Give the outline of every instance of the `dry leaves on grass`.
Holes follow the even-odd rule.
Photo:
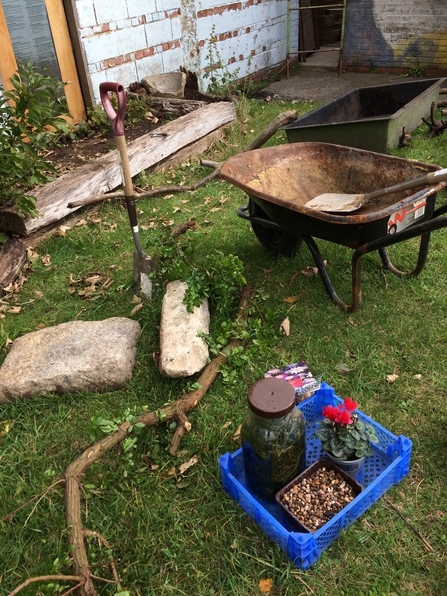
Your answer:
[[[90,301],[95,300],[104,295],[110,288],[114,282],[113,278],[105,274],[98,272],[91,272],[80,278],[74,278],[72,274],[70,274],[69,281],[69,294],[77,294],[81,299]]]
[[[300,272],[303,273],[301,274],[308,276],[314,276],[318,275],[318,268],[314,266],[308,266]],[[327,265],[327,260],[324,260],[323,263],[326,268]]]
[[[390,374],[387,374],[386,377],[386,382],[389,383],[394,383],[399,377],[399,375],[398,375],[394,373]]]
[[[268,594],[271,590],[273,586],[273,581],[270,577],[266,579],[262,579],[259,581],[259,585],[260,591],[264,594]]]
[[[240,424],[237,428],[236,430],[231,437],[232,440],[239,440],[240,438],[242,426],[242,424]]]
[[[135,314],[140,310],[143,308],[143,304],[141,303],[137,305],[130,311],[129,316],[133,316]]]
[[[182,463],[179,467],[179,473],[182,475],[193,466],[197,464],[199,460],[197,456],[192,456],[188,461],[183,464]]]
[[[290,332],[290,321],[288,317],[286,317],[283,321],[280,326],[280,333],[284,335],[289,336]]]

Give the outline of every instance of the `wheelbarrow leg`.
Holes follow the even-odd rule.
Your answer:
[[[421,273],[425,266],[428,252],[431,231],[445,226],[445,219],[438,219],[443,214],[447,213],[447,205],[443,205],[434,211],[431,218],[425,222],[423,222],[419,225],[423,226],[424,233],[421,233],[421,238],[418,259],[416,267],[412,272],[404,272],[396,268],[392,263],[387,252],[386,248],[379,248],[378,251],[385,268],[397,276],[402,277],[402,276],[415,277]]]
[[[447,227],[447,217],[439,217],[443,214],[447,212],[447,205],[435,211],[431,219],[412,226],[396,234],[388,236],[384,238],[372,241],[359,247],[354,253],[352,259],[353,291],[353,305],[347,309],[351,312],[355,312],[359,307],[361,302],[361,293],[360,286],[361,282],[360,261],[361,257],[366,254],[377,249],[385,267],[395,274],[401,277],[405,275],[415,277],[422,271],[425,265],[429,246],[431,232],[442,228]],[[416,267],[411,273],[404,273],[393,266],[386,251],[386,247],[396,244],[402,241],[421,236],[418,259]]]
[[[335,291],[331,280],[326,268],[320,252],[313,238],[309,236],[300,235],[301,237],[306,243],[312,255],[327,293],[332,301],[343,310],[348,310],[351,308],[346,303],[341,300]]]
[[[421,273],[425,266],[428,253],[430,238],[430,233],[422,234],[419,248],[419,252],[417,264],[414,270],[410,272],[405,272],[398,269],[394,266],[389,257],[387,250],[381,247],[378,251],[385,268],[390,271],[395,275],[399,277],[407,276],[408,277],[415,277]]]

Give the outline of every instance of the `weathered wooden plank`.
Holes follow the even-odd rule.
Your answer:
[[[121,177],[117,151],[113,151],[95,160],[59,177],[54,181],[36,189],[32,194],[37,198],[36,205],[39,212],[39,217],[22,219],[13,208],[0,210],[0,231],[25,236],[62,219],[76,210],[67,208],[69,202],[108,192],[121,185]],[[196,110],[157,129],[158,136],[154,136],[149,133],[128,144],[128,151],[131,173],[134,176],[160,162],[165,161],[177,152],[236,119],[235,104],[224,102],[217,102]]]
[[[9,239],[4,244],[0,252],[0,297],[3,293],[3,288],[6,287],[16,279],[26,261],[26,249],[24,244],[18,239]]]

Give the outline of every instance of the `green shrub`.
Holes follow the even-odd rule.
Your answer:
[[[25,193],[37,185],[51,181],[56,172],[53,166],[44,159],[49,147],[56,144],[61,134],[69,134],[69,126],[64,118],[69,115],[63,90],[65,85],[52,77],[41,73],[30,63],[26,64],[22,63],[10,80],[13,89],[7,90],[0,88],[0,177],[2,181],[0,188],[0,206],[14,204],[22,215],[36,216],[35,197]]]

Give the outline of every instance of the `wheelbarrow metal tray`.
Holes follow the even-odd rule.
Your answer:
[[[360,418],[372,424],[378,437],[378,443],[373,445],[374,454],[366,459],[363,470],[356,479],[365,488],[356,498],[314,533],[303,532],[285,513],[283,508],[275,501],[268,501],[253,493],[247,486],[244,470],[242,449],[221,456],[219,462],[223,487],[232,498],[242,507],[267,535],[277,543],[285,552],[290,560],[301,569],[306,570],[318,560],[324,550],[345,530],[387,491],[409,473],[412,444],[409,438],[402,435],[398,437],[361,412],[358,412]],[[322,420],[322,407],[330,405],[338,406],[342,401],[328,384],[322,383],[321,388],[312,396],[298,405],[306,420],[306,463],[308,467],[325,454],[321,447],[321,442],[314,436],[318,421]]]
[[[226,161],[219,174],[222,178],[245,191],[261,210],[263,216],[280,226],[286,233],[297,236],[306,235],[330,241],[356,249],[366,243],[430,218],[433,213],[437,191],[446,186],[443,182],[416,191],[401,191],[378,198],[353,213],[340,215],[318,211],[305,207],[306,202],[323,193],[367,193],[418,177],[429,172],[439,170],[438,166],[355,148],[320,142],[286,144],[254,150],[236,155]]]
[[[421,119],[429,115],[432,102],[437,103],[441,86],[446,78],[428,79],[356,89],[306,114],[282,128],[285,132],[289,142],[318,141],[334,143],[386,153],[393,147],[397,146],[404,126],[406,133],[410,133],[421,124]]]

